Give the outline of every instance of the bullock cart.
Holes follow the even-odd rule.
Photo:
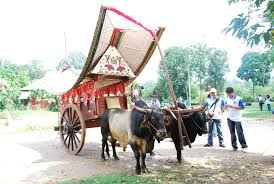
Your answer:
[[[110,7],[102,6],[100,12],[93,38],[86,62],[78,78],[73,83],[71,88],[62,94],[62,101],[60,107],[60,114],[59,127],[60,137],[63,144],[68,153],[75,155],[81,151],[85,142],[86,128],[100,127],[100,116],[107,108],[117,108],[128,109],[127,98],[125,92],[125,87],[134,81],[135,78],[139,75],[150,59],[165,28],[160,27],[155,30],[148,29],[136,20],[115,9]]]

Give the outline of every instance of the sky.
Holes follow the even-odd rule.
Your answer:
[[[229,23],[232,18],[246,8],[245,4],[228,5],[227,0],[170,0],[166,1],[162,0],[95,0],[79,0],[75,1],[65,0],[5,0],[0,0],[0,58],[7,59],[17,64],[25,64],[34,59],[41,60],[48,70],[54,68],[57,64],[65,55],[64,33],[65,31],[68,52],[75,51],[79,51],[86,55],[88,55],[101,5],[111,6],[120,10],[152,29],[162,26],[166,28],[164,33],[160,42],[160,46],[163,51],[172,46],[188,46],[200,42],[204,42],[209,46],[226,50],[228,54],[228,60],[230,68],[230,73],[226,76],[228,80],[235,79],[237,69],[241,63],[241,58],[245,52],[250,50],[243,42],[229,35],[225,35],[222,31]],[[143,83],[149,80],[157,80],[157,74],[160,57],[159,52],[156,50],[150,61],[136,81]]]

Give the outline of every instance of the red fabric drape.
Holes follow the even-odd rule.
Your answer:
[[[94,81],[90,81],[86,83],[84,83],[76,88],[69,91],[63,95],[62,94],[62,99],[61,106],[62,106],[66,103],[70,103],[70,102],[69,99],[72,98],[72,102],[71,103],[78,103],[78,105],[81,101],[81,97],[85,97],[83,98],[83,102],[86,106],[87,105],[87,101],[92,99],[93,101],[95,98],[99,98],[102,97],[106,95],[109,96],[110,94],[117,95],[118,95],[119,92],[124,95],[125,95],[125,90],[123,82],[109,86],[106,88],[99,90],[95,90],[94,87]]]
[[[143,24],[137,21],[131,17],[120,11],[114,8],[106,6],[103,6],[104,9],[111,11],[119,15],[132,22],[136,24],[137,25],[138,25],[150,33],[152,36],[153,38],[155,35],[155,34],[153,30],[149,29],[143,25],[141,25]]]

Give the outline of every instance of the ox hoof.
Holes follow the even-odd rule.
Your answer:
[[[106,161],[106,158],[105,157],[101,157],[101,161]]]
[[[119,160],[118,156],[114,156],[114,160]]]
[[[135,169],[136,174],[139,175],[141,174],[141,170],[137,169]]]
[[[152,150],[150,153],[150,156],[154,157],[155,155],[155,154]]]
[[[142,173],[149,173],[149,170],[147,168],[143,168],[142,171]]]
[[[182,163],[182,160],[180,159],[179,158],[178,163]]]

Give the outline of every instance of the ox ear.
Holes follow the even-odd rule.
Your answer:
[[[149,126],[149,121],[148,120],[144,120],[141,125],[140,128],[148,128]]]

